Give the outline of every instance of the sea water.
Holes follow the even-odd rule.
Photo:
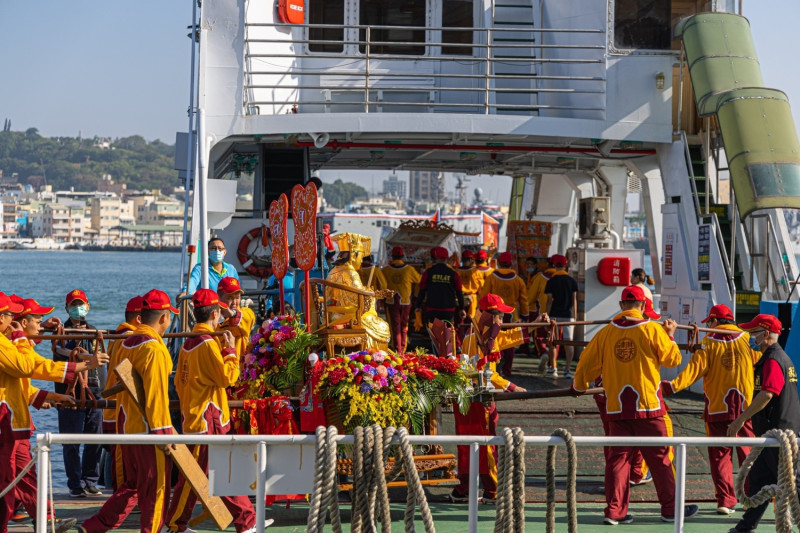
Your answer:
[[[179,291],[181,258],[180,253],[160,252],[106,252],[1,250],[0,255],[0,291],[36,299],[42,306],[55,306],[54,315],[65,321],[68,317],[65,308],[65,295],[78,287],[86,292],[91,307],[86,321],[99,329],[114,330],[124,319],[125,305],[130,298],[156,288],[166,291],[173,299]],[[59,432],[56,409],[40,410],[30,409],[38,432]],[[60,445],[55,445],[51,456],[54,487],[67,487]],[[51,343],[41,343],[36,349],[43,356],[51,358]],[[34,386],[44,390],[53,390],[53,383],[34,380]]]

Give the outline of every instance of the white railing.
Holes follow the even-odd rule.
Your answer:
[[[223,445],[248,444],[257,446],[256,502],[263,502],[255,506],[257,532],[264,533],[264,524],[266,488],[267,448],[271,445],[315,445],[316,435],[147,435],[65,434],[41,433],[36,435],[38,471],[36,533],[46,533],[48,525],[47,518],[47,492],[50,481],[50,447],[54,444],[97,444],[160,445],[175,444],[198,445]],[[686,476],[686,446],[709,447],[733,446],[780,447],[779,441],[772,438],[632,437],[576,436],[572,439],[577,446],[675,446],[675,491],[674,532],[679,533],[683,532]],[[499,436],[425,436],[409,436],[409,442],[413,445],[433,444],[444,445],[469,445],[470,465],[468,522],[468,533],[478,533],[478,517],[479,447],[486,445],[501,446],[505,444],[504,438]],[[565,444],[563,438],[552,436],[525,436],[525,446],[561,446]],[[353,435],[341,435],[336,438],[339,445],[352,445],[355,441]]]
[[[247,114],[264,114],[292,112],[381,112],[384,107],[393,111],[493,114],[500,112],[544,113],[555,112],[602,113],[605,109],[606,73],[605,59],[606,35],[602,29],[561,29],[533,27],[480,28],[310,24],[292,25],[287,35],[287,25],[271,23],[247,23],[246,27],[244,67],[244,109]],[[421,41],[387,41],[385,35],[392,30],[427,36]],[[441,35],[468,32],[473,43],[443,42]],[[310,32],[340,30],[345,39],[311,39]],[[314,47],[322,48],[337,46],[341,51],[313,51]]]

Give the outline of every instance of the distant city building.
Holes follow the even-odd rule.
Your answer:
[[[97,238],[100,240],[110,241],[116,239],[119,235],[119,230],[112,231],[112,228],[118,227],[121,223],[120,219],[121,211],[120,207],[122,202],[119,197],[96,197],[91,199],[90,205],[91,221],[91,229],[97,232]]]
[[[31,237],[49,237],[58,242],[78,243],[84,239],[84,209],[72,207],[61,204],[46,204],[40,212],[33,213],[31,217],[32,230]]]
[[[406,181],[399,179],[397,175],[393,174],[388,177],[388,179],[383,181],[383,195],[401,199],[406,197]]]
[[[136,225],[155,225],[182,226],[183,222],[183,205],[177,201],[165,200],[158,200],[138,207],[136,221]]]
[[[409,199],[416,201],[427,201],[435,203],[441,203],[446,200],[445,189],[445,179],[444,174],[440,172],[420,171],[411,171],[409,185]]]

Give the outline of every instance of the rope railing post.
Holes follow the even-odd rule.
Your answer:
[[[469,533],[477,533],[478,529],[478,501],[479,465],[479,452],[480,448],[478,443],[471,443],[469,447],[469,488],[468,529]]]
[[[37,461],[38,465],[37,490],[36,527],[36,533],[45,533],[47,526],[47,513],[48,475],[50,471],[49,467],[50,455],[49,438],[49,433],[37,435]]]
[[[266,489],[265,485],[266,477],[267,453],[267,446],[265,442],[259,442],[257,446],[257,454],[256,503],[255,507],[256,513],[256,529],[257,533],[264,533]]]
[[[678,444],[675,448],[675,497],[674,520],[674,533],[682,533],[684,522],[685,489],[686,471],[686,444]]]

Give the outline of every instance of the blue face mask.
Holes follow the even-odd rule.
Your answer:
[[[85,305],[79,305],[81,306],[76,306],[68,308],[68,313],[71,319],[76,320],[81,320],[87,316],[88,312],[88,307]]]
[[[756,336],[751,336],[749,340],[749,344],[751,349],[755,351],[761,351],[761,347],[760,343],[756,342],[755,337]]]
[[[533,273],[535,270],[535,268],[533,267],[529,267],[525,270],[529,273]]]
[[[223,260],[225,256],[225,252],[223,251],[218,250],[214,250],[210,252],[209,256],[212,263],[221,263]]]

